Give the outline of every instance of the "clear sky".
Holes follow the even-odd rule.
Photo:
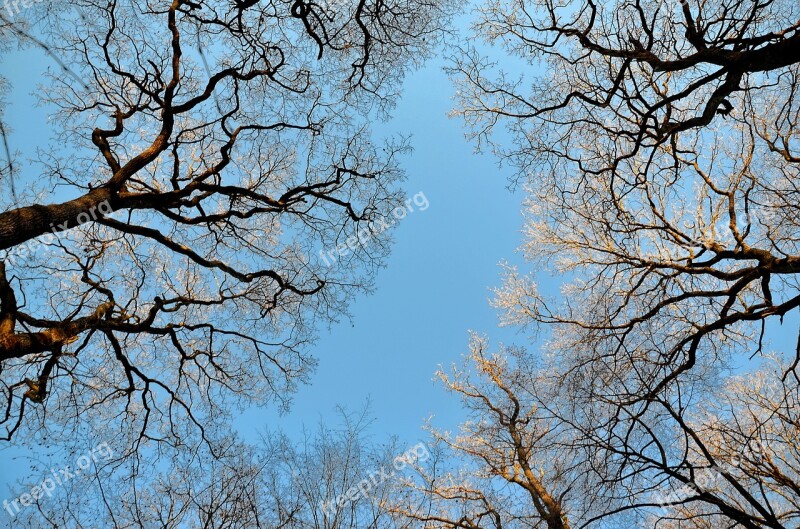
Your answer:
[[[443,61],[436,61],[407,79],[404,95],[393,120],[379,130],[411,133],[414,152],[404,161],[409,177],[406,188],[410,195],[422,191],[431,203],[427,211],[416,211],[401,221],[396,232],[396,241],[386,267],[378,274],[375,294],[360,297],[353,306],[353,322],[335,326],[330,333],[323,332],[314,352],[321,362],[312,385],[299,391],[292,414],[278,421],[292,430],[301,421],[311,423],[331,412],[337,403],[357,408],[370,398],[377,421],[376,430],[410,438],[421,435],[419,428],[425,417],[434,412],[443,423],[458,415],[458,400],[447,396],[432,378],[439,364],[449,365],[467,350],[468,329],[489,333],[493,339],[499,338],[496,315],[488,305],[489,287],[497,285],[500,259],[514,260],[522,223],[520,197],[507,189],[509,173],[499,169],[491,155],[474,155],[473,146],[464,139],[463,122],[445,116],[451,106],[452,85],[442,70]]]

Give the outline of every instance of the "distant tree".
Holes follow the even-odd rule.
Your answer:
[[[285,403],[315,365],[307,350],[315,327],[345,314],[351,294],[369,288],[371,274],[385,253],[389,231],[374,229],[401,201],[397,156],[408,148],[404,141],[375,144],[370,138],[369,121],[387,115],[406,70],[420,64],[439,39],[450,7],[439,1],[361,0],[321,3],[296,0],[232,2],[179,0],[164,4],[141,1],[120,3],[40,2],[30,7],[14,2],[0,13],[0,41],[46,53],[55,65],[37,95],[56,127],[55,138],[41,138],[37,160],[23,159],[15,147],[14,123],[3,122],[9,145],[1,181],[6,190],[0,220],[0,336],[0,420],[6,440],[21,431],[74,440],[87,424],[128,442],[128,450],[147,443],[188,444],[191,423],[198,438],[210,438],[234,407],[274,401]],[[322,262],[319,251],[339,247],[339,260]]]
[[[482,6],[473,32],[514,55],[501,69],[469,45],[458,50],[452,70],[461,100],[455,112],[465,117],[480,148],[488,144],[504,161],[516,167],[527,194],[524,251],[532,273],[508,267],[494,301],[504,324],[527,328],[537,340],[535,352],[505,347],[491,356],[483,339],[474,339],[468,367],[444,379],[474,413],[459,436],[438,435],[452,458],[434,468],[423,468],[395,509],[431,527],[750,527],[795,527],[800,516],[800,453],[797,446],[800,348],[789,355],[767,353],[766,340],[786,332],[784,319],[800,307],[800,220],[796,203],[800,160],[800,100],[797,96],[800,55],[800,8],[796,2],[723,0],[718,2],[491,1]],[[565,280],[560,290],[539,288],[537,274],[553,274]]]
[[[379,446],[370,441],[366,432],[370,422],[366,414],[342,413],[338,425],[322,425],[297,439],[278,432],[266,433],[260,443],[252,445],[230,438],[223,440],[210,452],[204,447],[198,452],[181,451],[160,459],[157,466],[147,470],[137,465],[137,458],[120,458],[121,454],[110,452],[110,457],[98,457],[93,472],[65,482],[37,500],[34,505],[20,510],[13,520],[14,527],[30,528],[51,527],[79,527],[180,529],[184,528],[267,529],[400,529],[396,522],[382,507],[390,488],[390,479],[380,479],[379,469],[392,470],[394,458],[405,451],[394,442]],[[51,475],[41,464],[31,476],[31,480]],[[80,454],[61,454],[60,459],[69,462]]]

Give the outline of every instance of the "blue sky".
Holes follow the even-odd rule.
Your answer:
[[[509,173],[499,169],[490,155],[474,155],[472,145],[464,139],[463,122],[445,116],[451,107],[453,89],[442,69],[443,61],[435,61],[409,78],[404,86],[404,95],[391,122],[379,128],[379,132],[409,132],[415,151],[404,162],[409,178],[405,186],[410,194],[423,191],[431,204],[427,210],[414,212],[401,221],[396,232],[396,241],[386,268],[378,274],[375,294],[360,297],[352,308],[353,320],[334,327],[330,333],[323,332],[313,352],[321,362],[312,385],[298,392],[292,414],[277,421],[291,431],[301,422],[313,423],[321,416],[331,415],[336,403],[358,408],[370,397],[378,431],[395,434],[413,441],[425,417],[434,412],[442,425],[458,415],[458,400],[447,396],[432,379],[437,366],[457,361],[467,346],[469,328],[499,338],[495,313],[487,304],[491,286],[498,284],[498,262],[502,259],[514,260],[520,239],[522,194],[514,194],[507,189]],[[507,329],[502,335],[514,337]]]

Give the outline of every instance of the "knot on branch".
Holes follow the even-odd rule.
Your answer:
[[[317,19],[317,23],[321,25],[322,23],[317,15],[312,12],[310,5],[301,0],[295,0],[290,9],[290,12],[293,17],[302,20],[307,33],[314,39],[318,46],[319,50],[317,58],[318,60],[322,58],[324,47],[321,39],[313,28],[309,20],[309,16],[312,15]],[[327,35],[323,26],[322,30],[327,40]]]
[[[301,0],[295,0],[291,7],[290,11],[292,16],[296,18],[305,19],[310,12],[310,6]]]
[[[716,112],[718,115],[722,115],[723,117],[727,117],[734,108],[728,99],[723,99],[720,103],[720,105]]]
[[[23,380],[28,387],[28,390],[24,394],[24,396],[33,402],[38,403],[42,403],[46,395],[43,386],[39,382],[31,380],[27,378]]]

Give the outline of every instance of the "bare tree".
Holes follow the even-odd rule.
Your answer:
[[[416,467],[417,473],[390,496],[386,509],[420,528],[473,529],[615,527],[715,528],[719,527],[794,528],[800,516],[800,453],[797,444],[800,386],[795,376],[781,378],[785,368],[777,357],[752,374],[729,376],[710,399],[694,399],[694,395],[668,399],[655,398],[634,413],[602,399],[585,399],[575,395],[573,387],[565,386],[559,357],[546,358],[519,348],[502,347],[497,354],[489,354],[486,339],[474,337],[465,366],[440,375],[449,390],[459,396],[470,416],[455,434],[433,429],[437,456]]]
[[[569,529],[568,508],[572,494],[577,495],[575,473],[578,451],[565,443],[565,431],[548,411],[539,407],[535,393],[547,379],[530,365],[513,367],[514,362],[525,360],[524,350],[510,348],[497,355],[488,354],[485,339],[473,337],[470,354],[463,368],[454,366],[452,375],[442,372],[438,375],[449,390],[460,398],[469,416],[456,434],[431,429],[436,444],[435,457],[417,466],[417,473],[390,502],[387,508],[402,518],[412,520],[427,528],[435,527],[472,529],[487,528],[546,527],[550,529]]]
[[[86,424],[129,441],[128,451],[148,443],[183,444],[188,421],[201,438],[213,438],[214,427],[235,406],[288,400],[295,385],[306,378],[315,361],[306,354],[315,326],[343,315],[350,295],[369,288],[371,274],[385,253],[389,231],[377,227],[400,202],[398,156],[408,148],[403,140],[376,145],[370,138],[369,122],[387,114],[406,69],[419,64],[438,40],[450,7],[439,1],[366,0],[320,3],[298,0],[229,2],[177,0],[173,2],[42,2],[12,17],[0,13],[2,38],[48,54],[55,67],[38,95],[59,128],[51,143],[43,140],[36,160],[17,159],[11,134],[3,186],[16,182],[19,204],[5,193],[0,234],[0,370],[3,437],[44,428],[70,440]],[[341,260],[322,262],[319,251],[340,248]]]
[[[783,319],[800,305],[797,201],[800,16],[796,3],[779,1],[662,2],[491,1],[481,7],[474,31],[516,56],[503,71],[469,45],[458,50],[452,70],[461,98],[456,112],[466,119],[479,146],[490,145],[501,158],[515,166],[527,192],[524,251],[532,273],[509,267],[494,300],[504,324],[526,327],[540,340],[535,353],[504,348],[498,357],[486,357],[482,340],[473,344],[472,365],[480,382],[461,372],[447,384],[465,398],[474,414],[460,438],[439,437],[453,449],[449,474],[425,469],[398,510],[433,527],[573,527],[618,525],[648,527],[795,527],[798,517],[797,366],[800,350],[790,355],[767,356],[767,339],[783,331]],[[537,282],[543,272],[565,279],[560,290],[540,289]],[[462,459],[473,462],[464,472]]]
[[[366,433],[371,423],[365,413],[341,413],[339,425],[321,425],[313,431],[306,431],[298,438],[275,432],[265,434],[260,443],[248,444],[229,437],[220,441],[211,453],[203,446],[199,452],[180,450],[156,459],[157,464],[147,470],[130,468],[136,458],[121,458],[110,449],[108,457],[98,457],[91,471],[53,487],[32,505],[19,511],[13,519],[14,527],[95,527],[148,529],[212,528],[331,529],[398,529],[402,526],[382,508],[390,488],[391,480],[370,479],[379,468],[392,468],[392,460],[403,451],[393,442],[383,445],[375,444]],[[74,461],[77,453],[51,458],[48,465],[36,465],[31,480],[51,475],[47,469],[60,459],[64,462]]]
[[[477,136],[488,140],[495,123],[506,123],[513,133],[513,146],[496,145],[500,154],[516,164],[530,183],[529,228],[525,249],[538,261],[551,263],[560,271],[581,275],[564,310],[543,303],[525,308],[535,320],[569,325],[577,348],[584,341],[603,343],[613,355],[656,356],[631,392],[636,395],[656,392],[677,376],[694,367],[713,341],[743,340],[742,332],[774,316],[781,317],[800,305],[794,276],[798,271],[796,194],[798,105],[796,83],[800,37],[797,8],[793,2],[616,2],[599,6],[592,2],[490,2],[476,29],[499,40],[517,54],[548,69],[529,88],[505,74],[492,81],[485,61],[468,49],[454,68],[464,101],[459,111],[475,128]]]

